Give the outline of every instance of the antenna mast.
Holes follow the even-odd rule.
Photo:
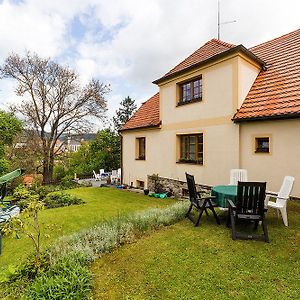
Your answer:
[[[218,0],[218,40],[220,40],[220,25],[228,24],[237,22],[236,20],[224,22],[220,22],[220,1]]]

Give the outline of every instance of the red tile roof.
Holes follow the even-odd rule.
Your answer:
[[[236,49],[250,55],[254,54],[252,58],[258,61],[262,65],[265,61],[267,69],[260,72],[241,107],[232,120],[238,122],[259,119],[290,117],[300,117],[300,86],[299,82],[300,76],[300,29],[280,37],[254,47],[248,50],[241,46],[237,46],[214,39],[208,42],[158,80],[156,82],[174,75],[198,64],[214,58],[222,53]],[[159,111],[159,92],[142,105],[129,121],[125,124],[121,130],[135,129],[149,127],[160,126]]]
[[[259,119],[282,118],[300,117],[300,29],[249,49],[251,51],[267,63],[267,70],[262,70],[257,77],[241,107],[234,117],[234,121],[243,121]]]
[[[159,108],[159,93],[157,93],[148,100],[142,104],[142,105],[121,129],[121,131],[126,130],[133,129],[146,128],[153,127],[157,127],[160,125]]]
[[[228,50],[236,47],[236,45],[230,44],[217,39],[212,39],[202,46],[197,50],[176,66],[168,72],[162,77],[154,82],[155,83],[163,79],[169,78],[172,75],[174,75],[188,68],[205,61],[215,56]]]

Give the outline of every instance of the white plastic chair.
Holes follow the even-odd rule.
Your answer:
[[[112,182],[116,182],[118,179],[118,171],[116,170],[112,170],[111,179]]]
[[[93,175],[94,173],[95,180],[100,180],[101,178],[100,179],[100,174],[97,174],[93,169]]]
[[[104,169],[100,169],[100,176],[105,173],[105,170]]]
[[[117,173],[119,181],[120,179],[121,181],[121,168],[118,168]]]
[[[267,206],[272,208],[277,209],[277,216],[279,216],[278,211],[280,211],[285,226],[288,226],[287,212],[286,207],[287,209],[287,200],[289,199],[293,186],[295,178],[291,176],[285,176],[279,192],[277,193],[267,191],[266,199],[265,202]],[[272,197],[276,198],[276,202],[270,201],[271,196]]]
[[[247,176],[247,170],[243,169],[231,169],[230,172],[230,181],[229,185],[237,185],[238,183],[238,181],[245,182],[247,182],[248,181]]]

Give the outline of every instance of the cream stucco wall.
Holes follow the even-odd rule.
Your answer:
[[[209,185],[228,184],[230,169],[240,167],[240,135],[239,125],[232,122],[232,118],[241,101],[252,85],[259,70],[255,64],[246,60],[241,54],[234,55],[212,63],[196,70],[177,77],[160,85],[160,118],[162,122],[160,129],[123,131],[123,151],[122,155],[123,165],[123,183],[136,185],[137,180],[144,181],[147,187],[147,175],[155,174],[174,179],[185,180],[185,172],[189,172],[195,175],[196,182]],[[178,134],[203,133],[204,141],[204,165],[178,163]],[[178,84],[188,79],[193,78],[202,75],[203,87],[203,94],[202,101],[185,105],[177,106],[178,98]],[[143,136],[146,138],[146,160],[135,160],[135,154],[136,138]]]
[[[122,155],[123,167],[123,183],[137,185],[137,181],[144,181],[147,187],[147,175],[155,174],[174,179],[185,180],[185,171],[195,175],[196,182],[209,185],[228,184],[230,168],[244,168],[248,170],[250,180],[267,180],[269,189],[278,190],[284,175],[297,175],[297,169],[300,170],[300,162],[293,162],[300,152],[300,139],[295,141],[300,121],[281,121],[235,124],[232,119],[236,111],[241,105],[260,71],[260,67],[240,52],[179,76],[160,84],[160,119],[162,123],[161,128],[123,131],[123,151]],[[178,163],[179,154],[178,135],[203,133],[204,145],[204,165],[194,164]],[[202,101],[178,106],[179,84],[195,77],[202,75],[203,89]],[[253,153],[253,136],[259,134],[270,134],[272,141],[272,151],[270,155]],[[140,137],[146,137],[146,160],[136,160],[136,139]],[[296,183],[294,192],[300,196],[300,187]],[[293,149],[288,147],[293,140]],[[287,149],[290,156],[286,157]]]
[[[296,177],[292,195],[300,198],[300,135],[299,131],[300,125],[300,120],[296,119],[292,120],[281,120],[241,123],[240,127],[241,163],[241,167],[242,167],[248,170],[248,180],[261,181],[266,181],[268,190],[278,192],[284,176],[288,175]],[[266,153],[254,153],[254,147],[255,137],[262,137],[265,136],[270,136],[270,154]]]
[[[220,125],[185,127],[183,123],[180,129],[162,129],[138,131],[130,131],[123,135],[123,183],[136,185],[137,180],[144,181],[147,186],[147,175],[158,174],[163,177],[173,178],[174,179],[185,180],[185,172],[189,172],[195,175],[196,181],[203,184],[212,185],[229,183],[229,172],[230,168],[238,167],[238,127],[229,123]],[[178,157],[177,148],[177,135],[185,133],[196,133],[202,132],[204,136],[204,165],[176,163]],[[135,139],[142,136],[146,138],[146,160],[135,160]],[[223,137],[226,136],[226,141]]]
[[[239,56],[238,61],[238,109],[241,106],[256,78],[260,71],[260,67],[256,64],[252,62],[248,59],[243,56]]]

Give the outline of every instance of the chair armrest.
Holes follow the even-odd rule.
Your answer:
[[[236,209],[236,207],[232,200],[228,199],[227,198],[228,203],[230,207],[230,208],[235,209]]]
[[[216,197],[217,196],[213,196],[204,192],[200,192],[198,191],[196,192],[199,198],[204,199],[209,199],[207,198],[215,199]]]
[[[278,194],[278,192],[266,191],[266,195],[270,195],[277,196]]]

